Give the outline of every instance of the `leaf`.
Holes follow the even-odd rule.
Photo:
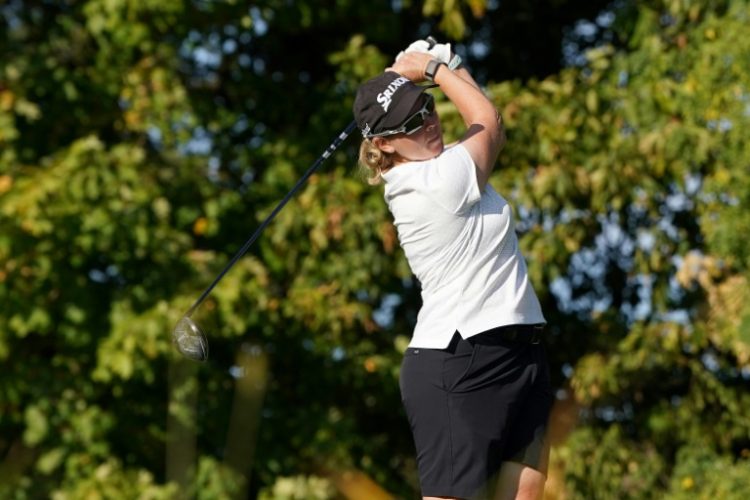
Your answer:
[[[46,414],[39,406],[33,405],[27,407],[24,413],[24,417],[26,428],[23,435],[24,442],[29,445],[32,446],[39,444],[46,438],[49,430],[49,422]]]

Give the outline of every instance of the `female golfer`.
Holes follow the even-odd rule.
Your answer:
[[[510,205],[487,182],[506,139],[498,112],[464,67],[453,70],[428,53],[407,52],[383,73],[358,87],[353,113],[364,138],[360,151],[360,164],[369,171],[371,183],[385,182],[384,196],[394,220],[400,242],[412,270],[421,285],[422,304],[413,335],[402,364],[400,383],[402,398],[415,441],[421,489],[424,498],[542,498],[549,452],[546,440],[546,427],[552,399],[547,363],[540,339],[545,321],[519,249]],[[438,86],[458,110],[468,130],[456,144],[445,146],[433,98],[419,83],[426,81]]]

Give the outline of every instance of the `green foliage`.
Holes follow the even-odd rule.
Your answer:
[[[748,385],[747,300],[747,254],[743,244],[748,188],[748,103],[750,46],[743,37],[749,14],[746,2],[705,3],[667,2],[641,9],[631,51],[624,53],[605,47],[589,53],[586,67],[522,87],[509,83],[492,88],[503,109],[510,140],[500,163],[510,165],[501,181],[518,190],[518,200],[528,207],[528,232],[523,241],[536,283],[550,283],[562,276],[571,289],[571,300],[604,301],[602,310],[582,310],[588,316],[586,343],[570,380],[572,396],[585,407],[578,430],[558,453],[571,495],[582,498],[662,498],[668,491],[697,498],[720,495],[720,480],[683,489],[684,467],[707,467],[735,460],[750,440]],[[603,275],[572,266],[572,255],[581,251],[598,253],[602,247],[609,253]],[[571,339],[562,326],[558,346],[569,353]],[[710,452],[692,457],[687,450],[704,441]],[[647,310],[639,315],[634,313],[643,297],[638,290],[648,290]],[[614,233],[611,243],[602,237]]]
[[[747,459],[747,450],[743,453],[744,459],[736,460],[729,457],[716,454],[710,445],[698,442],[694,444],[687,445],[678,451],[675,470],[672,475],[668,492],[663,498],[671,500],[704,499],[720,498],[730,500],[738,500],[747,497],[750,492],[750,486],[747,480],[750,464]]]
[[[312,476],[297,476],[293,477],[284,477],[278,478],[274,484],[259,494],[259,500],[324,500],[335,498],[335,490],[329,481],[323,478]]]
[[[408,269],[380,191],[367,186],[354,174],[355,140],[339,149],[286,207],[195,314],[210,335],[211,359],[199,367],[176,360],[169,335],[174,324],[333,137],[348,123],[355,85],[380,71],[414,35],[413,19],[441,27],[443,35],[479,37],[471,28],[499,16],[486,1],[402,2],[398,13],[360,2],[341,1],[336,9],[318,9],[310,2],[263,3],[101,0],[85,2],[10,2],[0,8],[0,362],[0,495],[4,498],[172,498],[182,495],[200,498],[334,498],[334,482],[321,471],[358,469],[399,498],[417,491],[412,441],[401,410],[397,381],[401,358],[419,307],[419,288]],[[531,275],[550,324],[549,347],[556,381],[581,408],[576,431],[554,450],[553,460],[570,498],[744,498],[750,435],[748,376],[750,357],[750,258],[744,238],[750,200],[750,40],[745,34],[749,13],[746,1],[632,3],[617,12],[616,35],[628,35],[627,45],[603,45],[587,53],[586,63],[540,80],[493,82],[486,88],[502,112],[509,139],[491,183],[513,202]],[[463,125],[453,107],[435,91],[446,135],[460,138]],[[239,361],[246,350],[265,362],[246,366]],[[477,70],[493,75],[490,60]]]
[[[552,461],[558,461],[565,469],[565,481],[572,498],[579,499],[638,499],[663,498],[659,482],[663,476],[665,467],[664,459],[654,445],[647,443],[640,445],[623,440],[623,433],[618,425],[614,424],[606,430],[597,430],[589,428],[579,430],[572,434],[566,447],[555,451],[552,456]]]
[[[208,500],[218,498],[236,498],[241,490],[243,485],[244,479],[235,471],[210,457],[202,457],[199,461],[195,477],[194,483],[190,489],[186,492],[189,497],[201,500]]]
[[[174,499],[177,493],[176,484],[164,485],[155,484],[153,475],[145,470],[125,470],[117,460],[111,458],[100,464],[89,474],[76,474],[72,477],[69,486],[65,482],[62,487],[52,492],[51,498],[55,500],[63,500],[83,498],[100,498],[107,499],[130,498],[140,498],[158,500]]]

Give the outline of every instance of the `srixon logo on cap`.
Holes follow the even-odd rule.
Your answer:
[[[377,102],[380,103],[384,111],[387,112],[392,100],[392,97],[396,90],[404,84],[410,81],[407,77],[399,77],[390,83],[386,89],[382,92],[377,95]]]

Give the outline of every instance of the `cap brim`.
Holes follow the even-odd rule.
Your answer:
[[[378,133],[380,133],[397,128],[408,118],[415,104],[425,91],[438,86],[436,84],[424,85],[418,85],[414,84],[407,90],[409,91],[398,100],[397,107],[387,114],[382,123],[378,124]]]

